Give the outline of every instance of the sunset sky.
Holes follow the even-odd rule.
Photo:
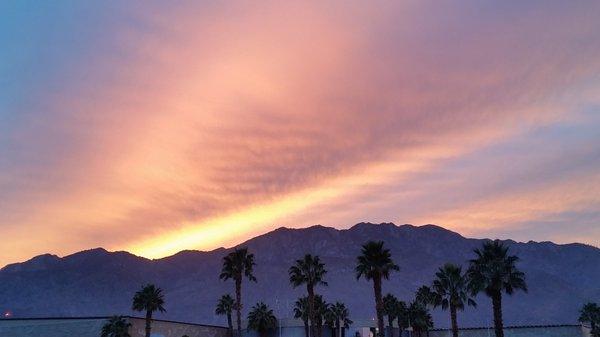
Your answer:
[[[300,227],[318,224],[345,229],[360,221],[423,224],[434,223],[467,236],[600,244],[600,1],[419,1],[155,1],[0,1],[0,218],[1,266],[47,252],[63,255],[98,246],[111,250],[127,250],[146,257],[162,257],[184,249],[209,249],[232,245],[279,226]]]

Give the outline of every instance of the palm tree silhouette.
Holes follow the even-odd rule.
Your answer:
[[[394,337],[393,322],[397,318],[399,301],[393,294],[387,293],[383,298],[383,314],[388,317],[388,323],[391,337]]]
[[[419,303],[423,306],[427,308],[429,306],[435,306],[438,300],[437,301],[436,292],[432,291],[430,287],[424,285],[417,289],[415,296],[415,302]]]
[[[600,307],[595,303],[588,302],[584,305],[580,311],[579,322],[584,323],[590,323],[591,329],[591,335],[594,337],[600,337]]]
[[[223,264],[220,279],[224,280],[233,279],[235,283],[235,292],[236,296],[235,307],[236,312],[238,337],[241,336],[241,311],[242,307],[241,296],[241,290],[242,280],[244,276],[251,281],[256,282],[256,278],[253,274],[253,269],[255,265],[253,254],[249,253],[247,248],[236,248],[235,250],[223,258]]]
[[[325,316],[327,324],[329,324],[335,332],[331,336],[342,337],[342,328],[348,328],[352,322],[349,318],[349,312],[344,303],[339,302],[335,302],[334,304],[329,305]]]
[[[450,309],[451,322],[453,337],[458,337],[457,310],[464,310],[465,304],[473,306],[477,306],[475,302],[468,294],[468,283],[466,275],[462,271],[462,267],[449,263],[447,263],[436,272],[436,278],[433,282],[433,287],[435,294],[434,306],[440,306],[444,310]]]
[[[150,337],[152,316],[153,312],[157,311],[161,312],[165,312],[164,303],[164,296],[161,289],[152,284],[146,284],[142,289],[135,293],[133,300],[132,309],[136,311],[146,311],[145,322],[145,336]]]
[[[321,295],[315,295],[314,300],[314,310],[315,324],[314,324],[316,332],[316,337],[322,337],[323,325],[330,305],[325,301]]]
[[[421,337],[424,330],[428,336],[429,334],[429,329],[433,328],[433,322],[432,317],[427,308],[423,303],[415,300],[410,305],[408,308],[408,319],[417,337]]]
[[[268,331],[277,327],[277,318],[273,315],[273,310],[269,309],[267,305],[262,302],[260,302],[253,306],[247,317],[248,321],[248,329],[251,329],[257,331],[261,337],[266,337]]]
[[[294,314],[294,318],[302,320],[304,325],[305,333],[305,337],[309,337],[309,326],[308,297],[304,296],[297,299],[294,306],[293,310]]]
[[[129,327],[132,325],[122,316],[111,316],[101,330],[101,337],[132,337],[129,333]]]
[[[357,265],[355,269],[357,280],[363,277],[367,280],[372,280],[373,282],[378,327],[380,336],[384,337],[383,305],[382,294],[382,279],[389,279],[389,275],[391,271],[398,271],[399,267],[392,261],[390,250],[383,247],[383,241],[369,241],[362,246],[361,254],[357,258]]]
[[[224,294],[219,300],[216,307],[215,312],[218,315],[226,315],[227,317],[228,327],[230,336],[234,335],[233,334],[232,316],[232,312],[234,307],[235,301],[230,294]]]
[[[527,287],[524,273],[517,269],[516,264],[519,258],[513,255],[508,255],[508,247],[503,244],[498,240],[483,243],[482,249],[474,249],[477,258],[470,260],[470,266],[467,272],[469,280],[469,287],[473,295],[483,292],[492,299],[495,333],[496,337],[503,337],[502,302],[502,292],[511,295],[517,290],[522,290],[527,292]]]
[[[319,332],[315,333],[315,324],[316,320],[315,313],[315,293],[314,288],[318,285],[327,286],[327,282],[324,281],[324,277],[327,272],[324,265],[318,256],[314,256],[310,254],[306,254],[302,259],[296,260],[295,264],[289,268],[289,279],[291,284],[295,288],[304,284],[306,285],[308,296],[308,315],[313,336],[320,336]]]

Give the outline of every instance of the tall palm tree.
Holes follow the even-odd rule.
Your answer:
[[[162,289],[152,284],[146,284],[142,289],[135,293],[133,300],[132,309],[136,311],[146,312],[145,321],[145,336],[150,337],[152,316],[154,311],[167,312],[163,306],[165,302],[163,292],[162,294]]]
[[[294,306],[293,310],[294,314],[294,318],[302,320],[304,325],[305,333],[305,337],[309,337],[309,323],[308,300],[308,296],[304,296],[297,299]]]
[[[397,308],[399,301],[393,294],[387,293],[383,298],[383,314],[388,317],[388,323],[391,337],[394,337],[393,323],[397,316],[398,312]]]
[[[267,305],[264,302],[260,302],[253,306],[247,317],[248,321],[248,329],[251,329],[257,331],[261,337],[266,337],[268,331],[277,327],[277,318],[273,315],[273,310],[269,309]]]
[[[468,283],[466,275],[462,271],[462,267],[449,263],[447,263],[436,272],[436,278],[433,282],[433,287],[435,294],[434,306],[440,306],[444,310],[449,309],[450,313],[453,337],[458,337],[457,310],[464,310],[465,304],[473,306],[477,306],[475,302],[468,294]]]
[[[324,281],[324,277],[327,272],[324,263],[321,262],[319,256],[314,256],[310,254],[306,254],[302,259],[296,260],[295,264],[289,268],[289,278],[290,282],[294,288],[305,284],[307,289],[309,309],[308,310],[312,333],[314,337],[319,333],[315,334],[315,323],[316,319],[315,314],[315,287],[319,285],[327,286],[327,282]]]
[[[595,303],[588,302],[584,305],[580,311],[579,322],[584,323],[590,323],[592,337],[600,337],[600,307]]]
[[[417,337],[421,337],[423,332],[426,332],[427,335],[429,335],[429,331],[433,326],[433,322],[432,317],[428,310],[426,306],[422,303],[418,301],[413,301],[410,305],[408,309],[408,318],[410,325],[413,329]]]
[[[342,328],[348,328],[352,322],[349,318],[349,312],[344,303],[339,302],[335,302],[329,306],[326,314],[326,321],[332,328],[335,332],[331,336],[342,337]]]
[[[363,277],[367,280],[373,280],[375,303],[379,333],[380,337],[384,335],[383,305],[382,294],[382,279],[389,279],[390,271],[398,271],[399,267],[392,261],[390,250],[383,247],[383,241],[369,241],[362,246],[361,254],[357,258],[357,265],[355,269],[357,280]]]
[[[104,325],[101,330],[101,337],[132,337],[129,333],[129,327],[132,325],[126,319],[125,317],[121,316],[112,316]]]
[[[226,315],[227,317],[229,336],[233,336],[232,313],[235,305],[235,301],[230,294],[224,294],[219,300],[216,307],[215,312],[218,315]]]
[[[469,280],[469,287],[473,295],[483,291],[492,301],[495,332],[496,337],[503,337],[502,302],[502,292],[511,295],[517,290],[522,290],[527,292],[527,287],[524,273],[516,268],[516,264],[519,260],[518,256],[508,254],[509,248],[497,240],[483,243],[482,249],[474,249],[477,258],[470,260],[470,266],[467,272]]]
[[[238,337],[241,336],[241,310],[242,308],[241,293],[242,280],[245,276],[248,280],[256,282],[256,278],[253,274],[253,270],[255,265],[253,254],[249,253],[247,248],[236,248],[235,250],[223,258],[223,264],[220,279],[224,280],[233,279],[235,283],[235,295],[236,297],[235,306],[237,322],[237,329]]]

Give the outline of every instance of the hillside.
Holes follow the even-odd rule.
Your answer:
[[[38,256],[26,262],[9,265],[0,270],[0,310],[11,310],[15,316],[90,316],[116,314],[130,314],[130,301],[133,293],[144,283],[152,282],[164,288],[167,300],[167,312],[156,317],[176,320],[224,324],[222,318],[214,315],[214,304],[221,294],[232,291],[234,284],[218,280],[222,257],[232,249],[220,248],[209,252],[185,251],[163,259],[150,260],[124,252],[108,252],[100,247],[60,258],[49,254]],[[483,240],[466,238],[458,234],[433,225],[421,226],[360,223],[345,231],[319,226],[302,229],[281,228],[249,240],[243,244],[255,253],[257,261],[256,274],[259,283],[245,283],[243,287],[245,308],[261,299],[273,307],[281,317],[290,317],[293,300],[302,294],[302,289],[293,289],[289,286],[287,270],[294,260],[306,253],[319,254],[327,265],[329,287],[317,289],[329,301],[343,301],[349,306],[352,316],[362,318],[374,316],[371,285],[364,280],[356,281],[354,273],[355,257],[359,252],[361,244],[368,240],[384,240],[392,252],[394,260],[400,265],[401,271],[392,275],[391,280],[384,283],[384,291],[393,293],[405,301],[410,300],[416,288],[430,282],[436,269],[445,262],[465,263],[473,255],[472,250],[481,245]],[[507,325],[575,323],[581,304],[589,300],[600,301],[600,249],[580,244],[560,245],[548,242],[519,243],[508,240],[511,251],[521,257],[520,267],[526,272],[530,291],[505,298],[505,321]],[[479,297],[477,310],[469,309],[459,315],[459,324],[466,326],[491,325],[490,299]],[[447,312],[434,311],[435,324],[439,327],[448,327]]]

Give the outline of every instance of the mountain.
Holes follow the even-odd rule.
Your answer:
[[[183,251],[169,257],[151,260],[123,252],[108,252],[100,247],[60,258],[49,254],[42,255],[25,262],[8,265],[0,270],[0,310],[13,312],[14,317],[59,316],[92,316],[131,313],[131,296],[144,283],[155,283],[165,290],[167,311],[156,318],[217,324],[224,324],[223,318],[214,315],[214,304],[224,292],[233,292],[233,283],[218,280],[222,258],[233,249],[220,248],[212,251]],[[239,246],[246,246],[255,254],[257,283],[245,282],[243,286],[243,299],[246,310],[259,300],[267,302],[280,317],[289,317],[294,300],[303,293],[305,289],[291,289],[286,271],[292,263],[306,253],[318,254],[326,264],[328,286],[317,289],[329,301],[343,301],[348,305],[353,318],[369,318],[374,316],[372,285],[364,280],[357,281],[354,274],[355,258],[359,253],[361,244],[369,240],[384,240],[401,270],[384,283],[384,291],[393,293],[408,302],[419,286],[430,283],[437,268],[446,262],[465,264],[473,255],[472,250],[480,246],[484,240],[468,238],[434,225],[421,226],[361,223],[345,230],[317,226],[301,229],[281,228],[249,240]],[[526,272],[530,293],[517,293],[511,297],[505,297],[504,313],[506,325],[575,323],[580,307],[585,301],[600,301],[600,249],[582,244],[559,245],[549,242],[532,242],[522,243],[506,240],[512,252],[522,258],[519,267]],[[459,315],[459,324],[466,326],[489,326],[492,320],[490,300],[480,295],[477,309],[468,308]],[[448,313],[434,310],[435,326],[448,327]]]

